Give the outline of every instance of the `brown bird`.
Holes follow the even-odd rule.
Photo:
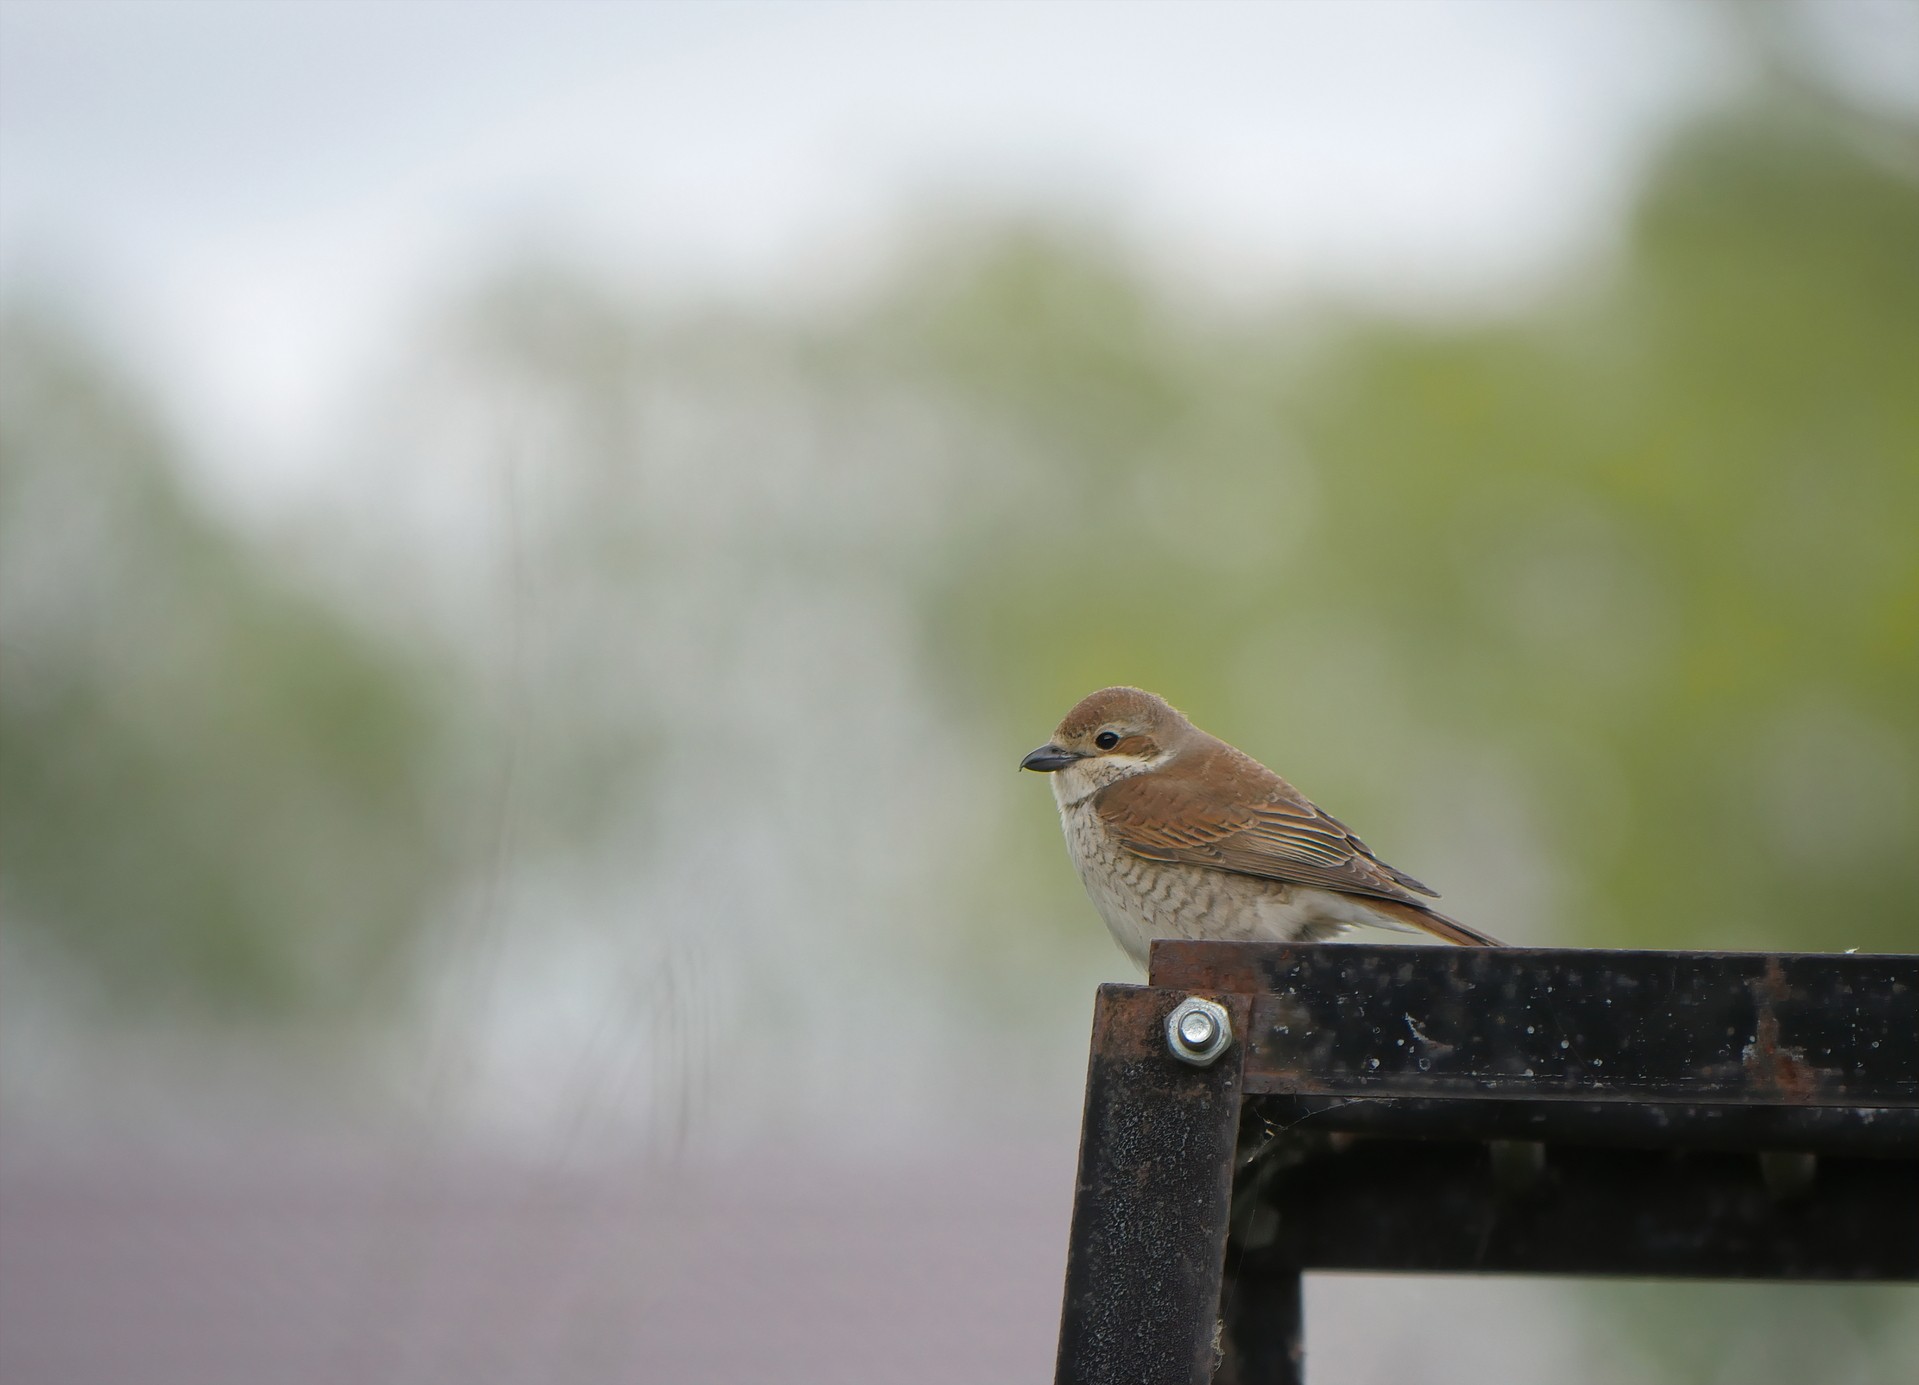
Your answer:
[[[1405,931],[1407,925],[1460,945],[1499,946],[1498,941],[1441,913],[1425,902],[1437,892],[1378,859],[1355,834],[1258,761],[1197,727],[1160,697],[1133,687],[1111,687],[1086,696],[1062,719],[1050,742],[1025,755],[1020,767],[1050,774],[1069,853],[1094,904],[1122,949],[1144,969],[1153,938],[1284,941],[1321,939],[1360,923]]]

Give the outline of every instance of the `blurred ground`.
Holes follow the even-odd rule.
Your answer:
[[[1056,1144],[859,1165],[762,1156],[703,1170],[649,1164],[561,1169],[442,1153],[394,1165],[390,1150],[249,1149],[185,1163],[97,1154],[83,1165],[9,1167],[0,1219],[9,1270],[0,1280],[0,1373],[16,1385],[136,1379],[149,1385],[227,1385],[378,1380],[421,1382],[692,1380],[876,1383],[1046,1379],[1053,1361],[1073,1173],[1070,1149]],[[1332,1381],[1641,1382],[1660,1369],[1632,1331],[1603,1331],[1579,1310],[1578,1290],[1616,1295],[1622,1322],[1642,1318],[1665,1287],[1625,1290],[1531,1280],[1320,1275],[1307,1279],[1309,1361],[1315,1376]],[[1696,1379],[1732,1379],[1731,1370],[1803,1371],[1801,1378],[1861,1385],[1897,1380],[1919,1347],[1919,1326],[1862,1340],[1860,1309],[1884,1315],[1908,1291],[1800,1287],[1694,1290]],[[1800,1327],[1788,1349],[1726,1338],[1721,1319],[1745,1297],[1791,1313]]]

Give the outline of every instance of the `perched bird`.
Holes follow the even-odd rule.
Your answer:
[[[1424,900],[1437,892],[1378,859],[1355,834],[1249,755],[1202,731],[1160,697],[1133,687],[1112,687],[1088,695],[1067,713],[1049,742],[1023,757],[1021,768],[1050,774],[1070,855],[1094,904],[1122,949],[1144,969],[1153,938],[1284,941],[1321,939],[1358,924],[1423,930],[1453,944],[1499,947],[1498,941],[1437,911]]]

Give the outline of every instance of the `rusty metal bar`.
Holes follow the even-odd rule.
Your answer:
[[[1919,958],[1156,942],[1150,987],[1103,986],[1096,1010],[1059,1356],[1059,1381],[1298,1385],[1303,1378],[1299,1281],[1303,1271],[1344,1270],[1919,1281]]]
[[[1154,985],[1254,994],[1254,1013],[1246,1076],[1247,1091],[1310,1095],[1852,1108],[1919,1108],[1919,957],[1729,954],[1562,950],[1416,948],[1388,945],[1275,945],[1161,942],[1153,946]]]
[[[1757,1156],[1726,1153],[1602,1150],[1547,1146],[1538,1176],[1519,1190],[1501,1182],[1484,1143],[1362,1139],[1316,1151],[1285,1168],[1263,1190],[1272,1212],[1258,1245],[1235,1244],[1245,1274],[1296,1274],[1303,1270],[1471,1272],[1827,1281],[1919,1281],[1919,1160],[1818,1159],[1805,1186],[1785,1191],[1769,1185]]]
[[[1180,1061],[1170,1053],[1165,1021],[1187,993],[1106,984],[1096,1004],[1056,1378],[1060,1385],[1206,1385],[1213,1377],[1235,1145],[1239,1129],[1244,1043],[1237,1038],[1208,1067]],[[1245,997],[1222,997],[1236,1035],[1244,1034],[1251,1010]]]
[[[1294,1096],[1253,1094],[1247,1100],[1273,1126],[1388,1137],[1469,1140],[1510,1139],[1576,1144],[1590,1147],[1743,1150],[1802,1150],[1837,1156],[1901,1158],[1919,1150],[1919,1108],[1676,1104],[1660,1102],[1414,1098],[1367,1096]]]

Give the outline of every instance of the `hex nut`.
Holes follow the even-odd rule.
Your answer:
[[[1197,997],[1188,997],[1175,1006],[1166,1019],[1166,1037],[1169,1050],[1176,1059],[1194,1066],[1209,1066],[1231,1045],[1233,1038],[1230,1016],[1224,1007],[1213,1001]]]

